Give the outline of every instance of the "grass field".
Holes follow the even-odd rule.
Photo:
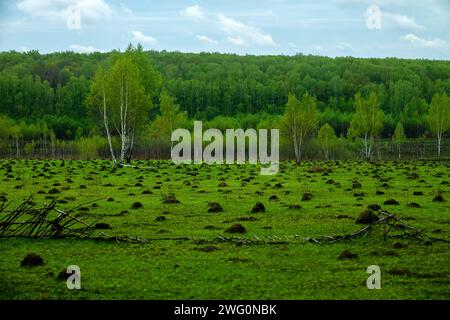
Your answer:
[[[140,168],[121,168],[113,171],[108,161],[2,160],[0,164],[1,181],[0,190],[14,208],[31,195],[39,207],[57,197],[59,209],[67,210],[81,204],[77,211],[78,216],[93,220],[100,216],[112,228],[104,231],[113,236],[136,236],[153,240],[146,244],[138,244],[76,239],[32,239],[16,238],[0,239],[0,299],[450,299],[450,248],[447,242],[421,242],[409,238],[384,240],[380,232],[374,232],[365,237],[333,244],[314,244],[301,238],[351,233],[364,226],[355,223],[356,216],[371,204],[376,204],[433,237],[450,240],[450,201],[450,168],[450,164],[435,162],[394,162],[384,163],[346,162],[306,162],[299,166],[289,162],[282,163],[278,175],[261,177],[257,166],[239,166],[177,165],[164,161],[135,161]],[[68,290],[65,281],[58,280],[58,274],[72,264],[80,266],[82,290]],[[381,290],[369,290],[366,286],[366,267],[377,264],[381,269]],[[219,235],[265,240],[265,244],[233,244],[214,240]],[[33,267],[21,267],[21,260],[29,253],[36,253],[44,259],[45,265]],[[245,227],[245,233],[231,234],[225,230],[236,223]],[[209,202],[218,202],[223,208],[223,212],[208,212]],[[354,259],[338,259],[345,249],[357,254]],[[164,203],[163,199],[172,192],[179,203]],[[265,211],[253,213],[252,208],[258,202],[264,203]],[[399,205],[384,205],[388,199],[395,199]],[[439,192],[445,201],[432,201]],[[189,240],[169,240],[186,236]],[[412,201],[421,207],[411,206]]]

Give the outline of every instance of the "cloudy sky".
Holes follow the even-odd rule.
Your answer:
[[[70,50],[80,52],[105,51],[126,48],[127,44],[140,42],[147,49],[190,52],[228,52],[242,54],[294,54],[299,53],[332,56],[385,57],[450,59],[450,0],[214,0],[167,0],[163,1],[83,0],[0,0],[0,51],[16,50],[21,51],[36,49],[43,53]]]

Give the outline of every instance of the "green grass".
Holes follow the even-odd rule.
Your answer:
[[[50,201],[48,191],[55,187],[60,193],[50,195],[69,202],[57,206],[64,210],[94,200],[98,206],[84,205],[89,210],[78,213],[90,221],[104,215],[103,221],[112,227],[106,233],[116,236],[136,236],[153,239],[187,237],[192,240],[155,240],[145,244],[136,244],[74,239],[0,239],[0,299],[450,299],[450,252],[448,243],[436,242],[431,245],[407,239],[384,241],[381,235],[376,233],[364,238],[333,244],[314,244],[302,241],[293,241],[288,244],[238,245],[210,241],[236,222],[242,224],[248,231],[239,237],[267,239],[272,236],[318,236],[348,233],[360,229],[361,225],[355,224],[355,218],[367,205],[375,203],[434,237],[449,239],[450,202],[432,202],[439,190],[446,200],[450,200],[449,164],[434,162],[396,162],[373,164],[362,162],[307,162],[299,166],[286,162],[282,163],[280,173],[273,176],[260,176],[258,167],[229,165],[220,166],[196,165],[175,165],[168,162],[136,162],[142,169],[123,168],[112,171],[108,161],[63,161],[21,160],[1,160],[0,173],[3,178],[0,189],[15,206],[29,196],[34,195],[33,201],[41,205]],[[81,290],[67,290],[65,282],[56,280],[59,273],[72,263],[81,267]],[[368,265],[380,265],[382,290],[369,290],[366,286]],[[45,265],[31,268],[21,267],[19,262],[31,251],[45,258]],[[208,213],[208,202],[219,202],[224,209],[222,213]],[[358,259],[338,260],[339,254],[346,249],[358,254]],[[163,204],[162,197],[173,192],[180,204]],[[251,213],[252,206],[259,201],[265,205],[266,212]],[[398,206],[385,206],[382,202],[392,198],[400,202]],[[388,273],[395,268],[407,269],[406,275]],[[301,201],[303,193],[311,193],[314,197],[309,201]],[[395,250],[393,244],[398,241],[408,246]],[[132,204],[138,201],[144,206],[139,209],[131,209]],[[288,209],[289,204],[300,204],[302,209]],[[354,179],[361,183],[361,188],[352,189]],[[410,202],[417,202],[422,208],[407,207]],[[277,195],[279,201],[268,201],[271,195]],[[243,218],[254,217],[254,221],[239,221]],[[424,195],[414,196],[413,191],[422,191]],[[164,221],[155,221],[158,216],[167,217]],[[358,192],[364,193],[363,197],[353,196]],[[141,194],[145,190],[150,190],[153,194]],[[384,191],[384,195],[377,195],[375,191]],[[218,187],[224,181],[228,186]],[[125,209],[128,213],[117,215]]]

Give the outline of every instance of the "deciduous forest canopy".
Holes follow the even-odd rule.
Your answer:
[[[164,92],[174,98],[181,111],[186,111],[189,118],[206,121],[217,127],[232,125],[247,128],[269,127],[279,120],[285,109],[289,94],[301,98],[306,92],[316,98],[319,118],[319,127],[327,123],[332,127],[338,137],[347,135],[355,110],[355,96],[359,94],[365,97],[376,94],[383,116],[383,126],[378,138],[391,138],[400,122],[408,139],[416,139],[425,135],[432,137],[427,121],[427,113],[434,95],[445,93],[450,96],[450,61],[408,60],[395,58],[375,59],[344,57],[333,58],[298,54],[294,56],[240,56],[234,54],[165,52],[145,51],[153,68],[162,78],[151,97],[153,106],[147,115],[149,124],[159,115],[160,94]],[[87,99],[96,73],[100,67],[108,68],[118,52],[83,54],[68,52],[44,54],[34,51],[23,53],[13,51],[0,53],[0,109],[3,132],[11,125],[20,130],[20,139],[33,138],[48,130],[51,139],[66,141],[104,134],[101,123],[95,122],[89,111]],[[12,135],[10,131],[0,133],[3,137]]]

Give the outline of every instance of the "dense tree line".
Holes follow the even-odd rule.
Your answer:
[[[206,121],[206,126],[221,128],[234,127],[252,128],[273,127],[282,124],[283,114],[306,95],[314,100],[314,108],[317,112],[317,129],[322,128],[320,137],[326,141],[323,151],[325,156],[329,157],[330,139],[363,134],[364,128],[355,128],[361,123],[356,112],[363,99],[373,99],[378,108],[376,128],[365,142],[366,154],[371,152],[373,138],[393,139],[398,142],[408,139],[421,139],[425,135],[443,140],[442,130],[433,130],[428,114],[433,100],[438,101],[443,95],[450,96],[450,61],[410,60],[392,58],[386,59],[367,59],[347,57],[335,58],[302,55],[290,56],[244,56],[214,53],[144,52],[140,46],[126,49],[135,52],[133,62],[138,67],[145,96],[149,104],[146,113],[138,120],[148,120],[145,131],[155,144],[163,144],[168,133],[165,125],[173,126],[172,120],[163,117],[174,117],[167,105],[176,106],[176,112],[183,112],[183,124],[188,125],[188,118]],[[104,128],[96,119],[92,106],[92,89],[98,81],[99,70],[109,70],[123,53],[116,51],[105,53],[81,54],[70,52],[44,54],[34,51],[22,53],[12,51],[0,53],[0,112],[3,122],[13,128],[2,133],[2,137],[14,142],[19,147],[21,141],[40,139],[45,144],[58,140],[67,141],[104,135]],[[114,80],[108,90],[114,94]]]

